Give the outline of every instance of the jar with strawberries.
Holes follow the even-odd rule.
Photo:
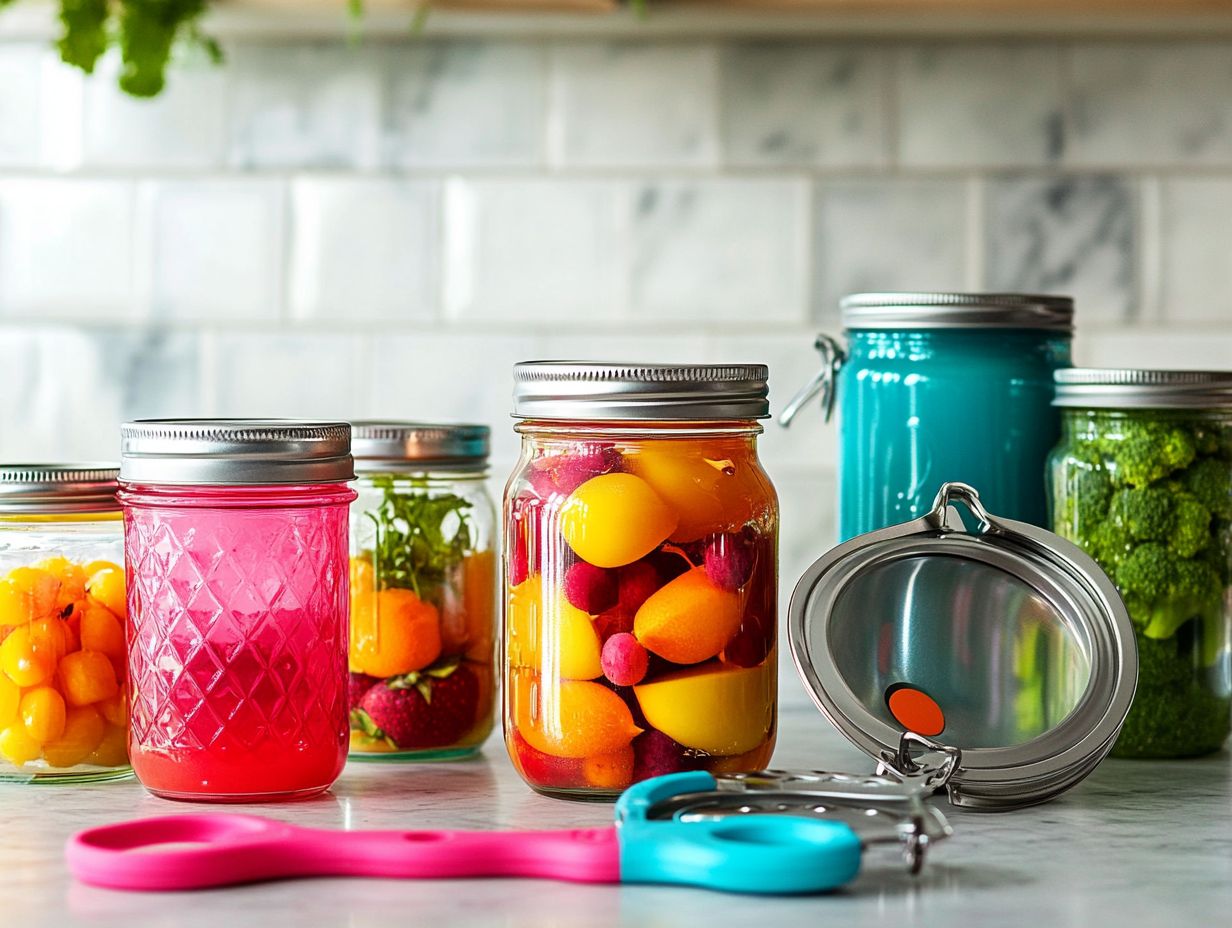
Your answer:
[[[124,685],[127,674],[124,623],[127,614],[123,560],[123,527],[116,497],[118,469],[106,464],[21,464],[0,466],[0,781],[41,782],[92,781],[131,775],[127,749],[128,714]]]
[[[429,760],[461,757],[474,753],[492,731],[496,671],[494,655],[496,602],[495,507],[486,489],[490,430],[481,425],[365,421],[351,423],[358,495],[351,517],[350,750],[351,758]]]
[[[504,731],[509,754],[526,783],[543,794],[579,798],[613,797],[636,780],[684,770],[735,772],[762,769],[770,759],[776,736],[777,497],[757,457],[758,420],[769,415],[765,365],[676,365],[538,361],[516,365],[514,411],[522,441],[522,456],[507,486],[504,504]]]

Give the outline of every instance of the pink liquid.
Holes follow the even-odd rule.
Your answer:
[[[342,770],[348,743],[346,680],[348,593],[347,544],[349,491],[343,485],[302,488],[219,488],[186,491],[131,488],[126,494],[126,555],[129,586],[130,748],[135,774],[150,791],[173,798],[237,801],[298,797],[325,790]]]

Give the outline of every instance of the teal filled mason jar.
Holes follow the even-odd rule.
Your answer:
[[[1074,303],[1069,297],[1009,294],[920,293],[871,293],[848,296],[840,303],[846,346],[823,334],[817,339],[824,367],[784,410],[780,421],[786,426],[806,402],[820,393],[823,415],[828,419],[837,403],[839,412],[838,533],[840,541],[925,515],[942,484],[957,481],[978,487],[988,508],[1006,517],[1044,527],[1048,525],[1044,477],[1048,455],[1060,436],[1059,415],[1052,406],[1054,370],[1070,366]]]

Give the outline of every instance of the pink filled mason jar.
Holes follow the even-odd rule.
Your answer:
[[[145,788],[162,797],[206,801],[266,801],[298,798],[324,791],[341,772],[347,753],[348,506],[356,496],[346,483],[354,477],[348,423],[282,420],[146,420],[123,425],[119,498],[124,508],[128,607],[130,750],[133,769]]]

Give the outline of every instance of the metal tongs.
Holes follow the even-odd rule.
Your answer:
[[[961,765],[961,750],[910,732],[903,732],[896,753],[885,752],[873,776],[819,771],[797,772],[768,770],[756,773],[715,775],[716,788],[706,791],[676,794],[651,806],[647,819],[671,819],[683,823],[714,821],[733,815],[787,815],[812,817],[843,822],[859,835],[863,846],[897,843],[911,875],[919,873],[930,845],[953,834],[945,815],[924,800],[944,787]],[[922,747],[927,753],[919,758],[912,757],[912,747]]]

